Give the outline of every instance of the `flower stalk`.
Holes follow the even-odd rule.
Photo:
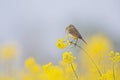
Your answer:
[[[79,78],[74,68],[72,63],[70,64],[73,71],[75,75],[77,80],[79,80]]]
[[[115,64],[113,62],[113,68],[112,66],[113,70],[113,79],[115,80]]]
[[[92,58],[87,52],[88,51],[85,51],[82,47],[77,44],[73,42],[71,42],[69,43],[73,44],[83,50],[87,56],[88,56],[91,61],[95,66],[101,78],[102,74],[100,70],[95,62]]]

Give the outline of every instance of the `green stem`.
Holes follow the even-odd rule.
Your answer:
[[[81,49],[82,49],[92,62],[95,66],[101,78],[102,76],[102,74],[100,70],[95,62],[92,58],[87,52],[88,51],[86,51],[80,46],[79,45],[72,42],[70,43],[73,44],[74,44]]]
[[[74,68],[72,63],[70,64],[73,71],[75,75],[77,80],[79,80],[79,78]]]
[[[115,80],[115,67],[114,69],[115,66],[113,62],[113,76],[114,80]]]

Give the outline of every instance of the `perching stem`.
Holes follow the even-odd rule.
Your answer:
[[[77,80],[79,80],[79,78],[74,68],[72,63],[70,64],[73,71],[75,75]]]
[[[115,65],[113,61],[113,76],[114,80],[115,80],[115,68],[114,70]]]
[[[102,74],[100,70],[95,62],[92,58],[87,52],[88,51],[86,51],[80,46],[79,45],[72,42],[70,42],[70,43],[75,45],[81,49],[82,49],[92,62],[95,66],[100,76],[102,76]]]

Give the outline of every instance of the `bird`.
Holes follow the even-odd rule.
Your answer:
[[[69,36],[70,36],[75,39],[76,39],[76,43],[77,43],[78,39],[82,40],[86,45],[87,43],[83,38],[80,33],[73,24],[70,24],[70,25],[66,27],[65,32],[67,32]]]

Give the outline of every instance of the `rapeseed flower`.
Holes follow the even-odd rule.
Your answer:
[[[25,67],[25,69],[20,70],[22,71],[14,72],[17,74],[14,76],[8,76],[9,74],[4,75],[6,76],[1,76],[0,74],[0,80],[18,80],[18,78],[21,80],[120,80],[120,78],[119,73],[120,75],[119,65],[118,62],[120,62],[120,53],[118,52],[110,51],[108,55],[106,57],[106,53],[110,50],[111,46],[111,45],[108,38],[104,36],[98,35],[96,35],[94,36],[88,40],[88,46],[87,44],[85,48],[82,49],[86,50],[83,52],[87,54],[87,56],[83,54],[80,55],[82,60],[78,60],[81,61],[79,66],[79,64],[75,64],[74,62],[76,59],[76,58],[71,51],[67,51],[62,54],[62,59],[58,65],[55,65],[51,62],[48,63],[44,65],[38,64],[35,58],[31,57],[27,58],[24,63]],[[2,55],[3,58],[7,60],[12,59],[16,54],[16,47],[11,47],[11,45],[8,46],[2,47],[1,47],[0,51]],[[74,44],[74,42],[67,40],[64,38],[60,39],[58,39],[56,43],[57,48],[62,49],[64,49],[68,47],[71,43]],[[111,60],[112,62],[112,66],[110,61]],[[98,75],[98,71],[99,73],[101,75]],[[79,46],[78,44],[75,46]],[[104,58],[100,57],[103,56]],[[109,56],[110,60],[108,59]],[[10,62],[12,60],[8,61]],[[23,71],[22,73],[20,72]],[[1,58],[1,54],[0,56]],[[117,63],[118,65],[116,65]],[[10,75],[12,75],[11,73]],[[85,56],[87,57],[84,57]],[[12,70],[11,71],[12,73]]]
[[[120,62],[120,53],[118,52],[110,51],[109,56],[110,56],[110,60],[113,62]]]
[[[69,64],[73,63],[76,58],[76,56],[75,58],[72,54],[72,52],[64,52],[62,56],[64,62]]]
[[[112,71],[108,71],[102,75],[99,79],[100,80],[114,80],[113,76],[113,72]]]
[[[86,50],[92,57],[97,58],[98,58],[106,54],[111,48],[111,44],[108,38],[105,36],[99,34],[95,34],[97,35],[94,35],[87,40],[88,41],[88,45],[86,46],[85,47]]]
[[[43,66],[43,67],[46,74],[50,80],[55,80],[53,79],[58,80],[63,80],[64,78],[64,73],[61,67],[53,65],[50,63],[47,64]]]
[[[29,58],[25,60],[25,65],[28,69],[29,68],[36,64],[36,62],[34,58],[33,57],[29,57]]]
[[[36,74],[40,72],[41,70],[41,66],[40,65],[36,63],[35,59],[31,57],[29,57],[25,62],[25,66],[29,71],[30,72],[34,74]]]
[[[68,46],[70,45],[70,41],[68,39],[67,41],[63,38],[61,39],[57,39],[56,43],[56,47],[60,49],[64,49]]]
[[[49,63],[42,66],[38,65],[38,64],[35,60],[34,58],[30,57],[31,58],[26,59],[25,64],[26,69],[27,67],[27,72],[25,72],[23,76],[22,75],[23,80],[26,80],[24,79],[29,80],[27,79],[34,80],[32,79],[39,80],[72,80],[71,73],[71,72],[66,71],[68,70],[63,70],[65,69],[61,66],[57,65],[53,65],[52,61],[51,63],[50,61]]]
[[[1,45],[0,52],[1,59],[5,60],[9,60],[15,58],[16,54],[17,56],[18,50],[15,44],[4,44],[2,47]]]

